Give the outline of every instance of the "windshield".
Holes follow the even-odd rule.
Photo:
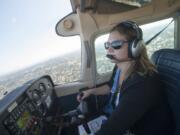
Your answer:
[[[63,38],[56,35],[55,30],[55,26],[58,21],[63,17],[72,12],[71,5],[69,0],[32,0],[28,1],[22,0],[1,0],[0,5],[0,16],[1,20],[0,31],[0,41],[1,43],[0,48],[1,52],[0,63],[0,98],[6,91],[11,90],[21,84],[14,81],[11,82],[8,80],[12,80],[17,76],[13,73],[20,73],[21,70],[25,69],[34,65],[51,59],[70,52],[75,48],[67,49],[67,45],[63,46],[60,44],[67,44],[67,40]],[[25,77],[18,81],[23,83]],[[72,40],[76,42],[76,39]],[[32,76],[29,73],[28,76]]]

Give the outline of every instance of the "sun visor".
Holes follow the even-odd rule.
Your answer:
[[[57,35],[62,36],[70,36],[79,35],[80,31],[79,33],[80,28],[78,27],[80,27],[79,22],[77,18],[77,14],[76,13],[72,13],[63,18],[56,24],[56,29],[55,27]]]

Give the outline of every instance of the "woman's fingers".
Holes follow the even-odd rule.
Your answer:
[[[85,91],[81,92],[80,92],[77,97],[77,100],[80,102],[86,98],[90,95],[90,90]]]

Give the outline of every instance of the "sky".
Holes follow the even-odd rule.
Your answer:
[[[55,30],[55,26],[58,21],[66,15],[72,12],[71,6],[69,0],[0,0],[0,16],[1,20],[0,27],[0,52],[1,50],[0,59],[0,76],[35,64],[46,60],[52,58],[62,55],[69,52],[73,51],[79,47],[80,47],[80,38],[76,36],[74,37],[61,37],[56,34]],[[70,44],[78,44],[77,46]]]

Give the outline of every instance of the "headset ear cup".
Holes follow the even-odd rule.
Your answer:
[[[143,48],[143,41],[141,40],[134,40],[133,44],[131,46],[132,57],[135,58],[139,57]]]
[[[128,56],[129,58],[133,58],[132,52],[132,48],[131,50],[133,42],[130,42],[128,45]]]

